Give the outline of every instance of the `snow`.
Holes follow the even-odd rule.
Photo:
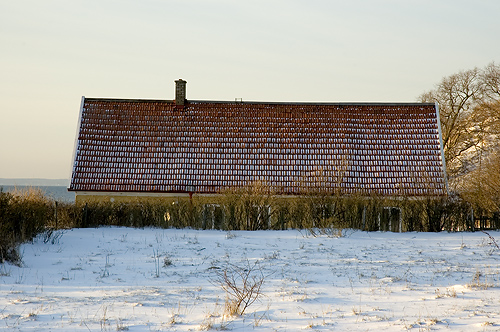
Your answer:
[[[500,329],[500,297],[499,252],[485,233],[387,233],[344,230],[342,237],[312,236],[303,231],[202,231],[186,229],[160,229],[99,228],[66,230],[47,244],[39,237],[34,243],[22,245],[23,266],[0,265],[0,330],[13,331],[196,331],[207,328],[240,331],[292,331],[303,330],[326,331],[425,331],[429,330],[496,331]],[[230,264],[243,267],[257,261],[265,280],[261,298],[247,309],[243,316],[224,315],[225,292],[215,283],[216,273]],[[500,232],[490,232],[493,237],[500,239]]]

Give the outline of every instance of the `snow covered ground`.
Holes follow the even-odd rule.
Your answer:
[[[35,243],[22,245],[23,266],[0,265],[0,330],[15,331],[195,331],[205,329],[243,331],[295,331],[299,330],[344,331],[425,331],[429,330],[500,331],[500,252],[485,233],[370,233],[348,230],[339,238],[323,236],[313,237],[295,230],[285,231],[231,232],[163,229],[97,228],[67,230],[52,243],[44,243],[40,237]],[[265,278],[261,298],[247,309],[243,316],[224,316],[225,292],[215,283],[217,271],[222,271],[230,264],[243,267],[256,261]],[[492,236],[500,240],[500,232],[490,232]]]

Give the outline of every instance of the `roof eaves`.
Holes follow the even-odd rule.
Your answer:
[[[73,178],[73,174],[74,174],[76,170],[76,166],[75,162],[78,148],[78,139],[81,126],[82,116],[84,107],[85,97],[86,96],[82,96],[81,101],[78,120],[75,135],[74,141],[73,154],[71,172],[71,178]]]

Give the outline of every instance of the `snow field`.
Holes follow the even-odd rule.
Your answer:
[[[67,230],[52,243],[44,243],[41,239],[21,247],[24,266],[0,265],[0,330],[13,331],[194,331],[211,329],[279,331],[313,330],[318,331],[425,331],[429,330],[500,331],[500,253],[485,233],[373,233],[345,230],[343,238],[313,237],[297,230],[244,232],[202,231],[186,229],[157,229],[99,228]],[[259,260],[260,270],[265,277],[262,297],[241,316],[225,316],[226,293],[214,282],[217,271],[222,271],[229,264],[240,266]],[[500,239],[500,232],[490,232],[493,237]]]

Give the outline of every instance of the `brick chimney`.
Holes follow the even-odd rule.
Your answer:
[[[181,79],[175,81],[176,85],[175,96],[175,101],[177,106],[184,106],[186,98],[186,83],[188,82]]]

